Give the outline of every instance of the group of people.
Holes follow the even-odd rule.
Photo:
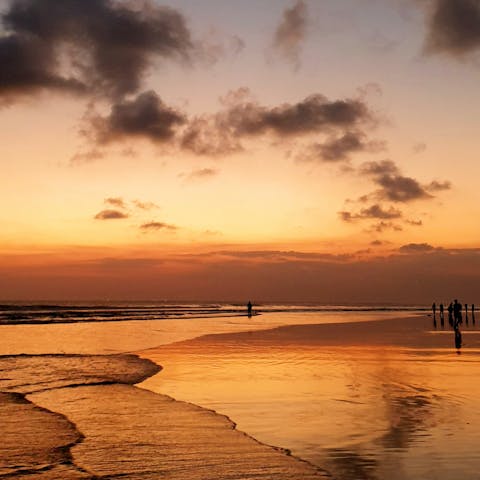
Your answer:
[[[450,303],[446,309],[448,313],[448,321],[450,326],[455,329],[461,324],[463,323],[463,310],[465,311],[465,321],[468,325],[468,319],[469,305],[465,304],[463,309],[463,306],[456,298],[454,301]],[[440,319],[442,327],[444,324],[444,305],[442,302],[439,306]],[[436,313],[437,309],[435,301],[432,305],[432,310],[435,327],[436,325]],[[472,322],[475,323],[475,308],[474,304],[471,304],[471,314]]]
[[[463,307],[456,298],[453,303],[451,301],[447,308],[449,325],[454,329],[455,335],[455,345],[457,349],[460,349],[462,345],[462,337],[459,326],[463,323],[463,317],[462,313]],[[444,306],[442,302],[439,307],[441,327],[444,327]],[[435,329],[437,327],[436,314],[436,304],[435,301],[432,305],[433,320]],[[475,324],[475,308],[474,304],[471,304],[471,315],[472,323]],[[467,326],[469,318],[468,315],[469,309],[468,304],[465,304],[465,322]]]

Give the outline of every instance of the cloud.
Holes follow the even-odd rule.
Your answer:
[[[449,190],[452,188],[451,182],[447,181],[442,182],[436,181],[432,181],[431,183],[426,186],[426,189],[433,192]]]
[[[480,47],[480,2],[477,0],[434,0],[428,19],[428,32],[425,47],[426,52],[432,54],[439,53],[461,58],[469,54],[476,52]]]
[[[144,202],[137,200],[133,200],[133,203],[135,207],[141,210],[147,210],[158,209],[159,207],[155,203],[151,202]]]
[[[304,1],[297,0],[293,7],[286,9],[283,13],[282,20],[275,32],[273,42],[273,49],[278,54],[298,68],[300,64],[300,55],[302,45],[305,39],[308,15],[307,7]]]
[[[126,204],[122,197],[112,197],[104,199],[104,204],[118,208],[122,209],[126,209]]]
[[[181,147],[199,155],[223,155],[243,151],[242,139],[273,135],[280,139],[318,134],[340,134],[336,144],[325,146],[325,155],[332,155],[334,149],[341,150],[346,155],[348,150],[355,149],[354,141],[363,137],[359,127],[374,125],[375,120],[366,103],[358,99],[329,100],[321,94],[313,94],[296,103],[286,103],[271,107],[262,105],[251,97],[250,91],[246,87],[228,93],[222,100],[223,109],[214,114],[198,116],[191,119],[181,135],[180,142]],[[357,133],[347,133],[351,130]]]
[[[70,162],[71,165],[77,165],[90,163],[101,159],[105,156],[104,152],[94,148],[85,152],[81,152],[77,153],[71,157]]]
[[[402,213],[400,210],[390,207],[388,210],[383,208],[380,204],[374,204],[369,207],[361,209],[358,213],[354,213],[347,211],[339,212],[339,215],[342,220],[346,222],[352,222],[358,220],[363,220],[378,219],[385,220],[398,219],[402,217]]]
[[[372,177],[374,183],[381,187],[374,195],[378,198],[393,202],[406,203],[421,199],[427,199],[434,198],[427,191],[428,187],[423,186],[414,178],[401,175],[398,166],[393,162],[389,160],[385,160],[380,162],[368,162],[362,165],[359,170],[360,174]]]
[[[126,219],[130,216],[126,213],[119,210],[110,209],[106,209],[101,211],[95,215],[94,219],[101,220]]]
[[[165,105],[157,94],[153,90],[142,93],[130,100],[123,100],[113,105],[110,114],[106,117],[94,116],[91,120],[90,131],[87,129],[87,135],[92,135],[98,143],[106,143],[131,137],[142,137],[158,143],[170,141],[175,135],[175,129],[186,122],[185,115]]]
[[[192,119],[183,133],[180,140],[180,144],[181,148],[200,156],[221,156],[228,155],[239,152],[243,150],[240,140],[231,133],[228,128],[224,128],[222,115],[205,115],[199,116]]]
[[[264,107],[254,103],[245,103],[234,106],[226,114],[227,125],[232,129],[235,134],[243,136],[253,136],[271,132],[276,134],[289,136],[323,132],[327,132],[331,129],[340,128],[349,128],[372,118],[368,108],[363,101],[352,99],[330,101],[321,94],[314,94],[295,104],[285,104],[271,108]]]
[[[379,193],[385,199],[395,202],[410,202],[414,200],[432,198],[420,184],[418,181],[413,178],[399,175],[392,176],[390,175],[382,175],[376,179],[376,183],[382,187]]]
[[[387,230],[400,231],[404,230],[401,226],[393,222],[389,221],[390,222],[381,221],[377,223],[372,225],[367,231],[367,232],[374,233],[382,233]]]
[[[0,37],[0,63],[2,67],[0,71],[0,95],[10,99],[20,93],[24,93],[36,90],[43,90],[50,89],[78,94],[86,92],[87,87],[83,82],[71,76],[56,72],[56,57],[51,51],[48,43],[39,38],[32,38],[22,35],[11,34]]]
[[[160,296],[174,300],[211,300],[212,296],[219,300],[230,301],[240,298],[248,298],[253,294],[262,301],[321,302],[340,305],[359,303],[416,304],[431,305],[433,299],[450,299],[457,294],[472,304],[478,296],[478,273],[480,269],[480,249],[439,249],[423,252],[396,252],[369,257],[355,255],[341,256],[326,253],[290,252],[266,254],[263,260],[260,254],[251,259],[232,254],[227,256],[205,254],[197,263],[194,257],[186,257],[181,261],[157,250],[144,251],[139,258],[137,252],[119,254],[111,248],[86,254],[85,249],[72,249],[73,254],[66,256],[61,252],[53,255],[31,251],[24,255],[10,253],[0,256],[0,288],[6,297],[24,299],[48,299],[52,291],[58,291],[61,300],[101,298],[143,300]],[[129,282],[121,282],[121,278],[128,278]]]
[[[412,220],[409,219],[405,220],[405,223],[412,226],[423,226],[423,221],[421,220]]]
[[[202,169],[196,169],[187,174],[182,175],[184,176],[188,179],[192,180],[210,178],[219,174],[217,169],[209,168],[204,168]]]
[[[348,161],[352,153],[364,151],[375,152],[384,148],[384,142],[366,141],[366,135],[361,132],[347,132],[342,135],[328,140],[323,143],[315,143],[309,146],[306,152],[297,157],[302,161],[311,161],[334,162]]]
[[[371,206],[360,211],[360,218],[367,218],[372,219],[370,218],[383,219],[396,219],[402,217],[402,212],[399,210],[391,207],[387,210],[383,208],[380,205],[376,204]]]
[[[177,226],[169,224],[162,222],[153,221],[146,223],[142,224],[139,228],[145,232],[151,231],[168,230],[177,230],[178,228]]]
[[[435,249],[436,248],[431,245],[426,243],[412,243],[401,246],[398,251],[401,253],[422,253],[434,251]]]
[[[399,173],[398,167],[393,161],[389,160],[381,160],[383,161],[375,162],[377,161],[365,162],[360,168],[360,173],[366,175],[378,176],[387,175],[395,175]]]
[[[64,90],[81,93],[94,92],[111,97],[118,97],[138,91],[147,72],[157,58],[187,60],[193,48],[193,43],[183,15],[171,8],[160,6],[153,2],[119,2],[111,0],[90,0],[81,2],[77,0],[13,0],[1,19],[7,32],[0,40],[0,94],[16,93],[28,93],[41,89]]]

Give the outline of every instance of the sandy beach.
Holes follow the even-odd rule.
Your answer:
[[[200,370],[204,376],[203,391],[219,389],[218,401],[229,387],[228,381],[218,382],[208,376],[215,373],[215,356],[220,355],[227,369],[243,383],[239,390],[230,390],[239,403],[253,393],[251,386],[231,360],[231,352],[244,363],[245,355],[253,351],[271,356],[290,354],[293,365],[306,351],[324,352],[330,348],[388,347],[405,349],[452,352],[452,331],[432,330],[430,317],[418,317],[334,324],[287,325],[263,330],[259,321],[252,322],[251,329],[246,332],[244,320],[224,328],[224,333],[196,336],[200,331],[177,333],[176,342],[168,343],[174,336],[169,336],[162,346],[144,350],[137,355],[123,353],[106,355],[61,353],[26,354],[28,345],[16,354],[0,356],[0,420],[3,443],[0,465],[0,478],[22,477],[49,479],[104,478],[238,479],[257,478],[286,479],[333,478],[352,478],[351,471],[334,468],[321,458],[301,456],[294,450],[290,456],[288,439],[272,437],[273,441],[260,437],[246,425],[234,426],[237,418],[216,405],[214,411],[191,391],[182,389],[181,383],[169,376],[172,367],[180,369],[186,355],[191,374],[183,377],[184,383],[195,389]],[[99,325],[3,326],[5,345],[9,345],[8,336],[27,328],[38,329],[50,342],[42,347],[69,351],[86,350],[87,343],[75,341],[75,335],[65,336],[65,328],[82,331],[85,341]],[[137,346],[143,342],[137,338],[128,338],[127,332],[135,329],[130,325],[110,323],[106,327],[111,338],[102,351]],[[471,353],[478,348],[478,331],[472,330],[463,335]],[[255,411],[264,408],[260,401],[247,415],[256,418]],[[372,478],[365,473],[357,468],[357,478]],[[346,392],[344,401],[354,403],[355,399]],[[17,338],[15,348],[20,349],[21,340]],[[328,430],[316,434],[328,437]],[[274,397],[278,392],[274,388],[270,394]],[[151,341],[143,344],[149,348]]]

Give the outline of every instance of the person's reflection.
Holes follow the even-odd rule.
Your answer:
[[[455,329],[455,348],[460,349],[462,346],[462,335],[460,330],[457,325],[457,327]]]

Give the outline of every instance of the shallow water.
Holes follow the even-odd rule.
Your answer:
[[[452,348],[433,346],[429,348],[412,348],[384,345],[345,346],[277,343],[267,336],[260,342],[236,341],[233,335],[202,341],[182,343],[147,352],[146,356],[163,365],[165,370],[141,384],[146,388],[206,407],[227,415],[243,430],[262,442],[287,448],[297,455],[327,470],[336,478],[349,480],[370,479],[413,479],[464,480],[477,479],[480,468],[480,406],[477,399],[480,391],[476,380],[480,372],[480,356],[477,349],[464,348],[460,355]],[[451,336],[452,332],[426,332],[421,334],[437,343]],[[476,339],[478,331],[474,330],[465,339]]]

